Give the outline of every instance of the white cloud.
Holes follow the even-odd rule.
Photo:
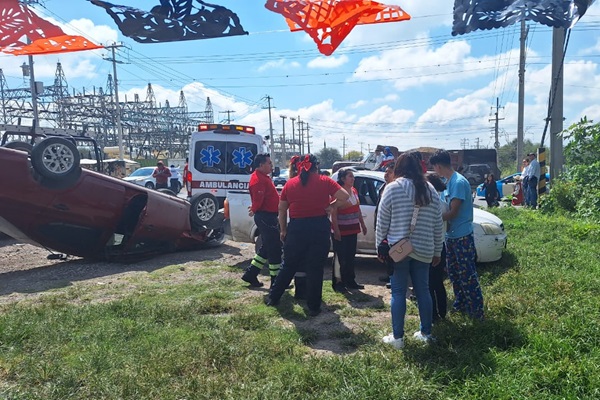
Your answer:
[[[328,57],[319,57],[312,60],[308,62],[307,67],[310,68],[314,68],[331,69],[336,68],[348,63],[349,59],[346,55],[343,55],[339,57],[332,56]]]
[[[360,100],[356,102],[349,105],[348,108],[353,109],[358,109],[369,103],[365,100]]]
[[[286,70],[290,68],[299,68],[301,65],[297,62],[294,61],[290,62],[284,59],[278,59],[280,60],[270,61],[258,67],[258,72],[264,72],[273,69],[277,69]]]

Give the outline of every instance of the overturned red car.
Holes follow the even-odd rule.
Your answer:
[[[219,245],[224,242],[223,217],[215,218],[208,224],[201,222],[191,209],[190,202],[172,195],[149,189],[81,167],[80,162],[82,153],[76,137],[49,136],[31,143],[8,143],[0,148],[0,168],[2,172],[0,195],[0,231],[16,239],[43,247],[56,252],[83,257],[123,261],[133,260],[167,252],[196,249],[207,246]]]

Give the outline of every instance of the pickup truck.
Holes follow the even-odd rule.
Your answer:
[[[375,237],[375,207],[377,203],[379,190],[384,183],[384,173],[379,171],[365,171],[359,170],[354,173],[355,177],[354,185],[359,195],[363,217],[368,229],[367,235],[359,234],[357,240],[357,253],[364,254],[376,254]],[[502,256],[502,252],[506,245],[507,237],[502,221],[494,215],[484,210],[474,208],[474,215],[473,228],[477,258],[477,262],[491,262],[499,260]],[[229,225],[226,230],[232,240],[240,242],[254,243],[257,248],[260,244],[260,233],[256,227],[253,218],[248,215],[248,207],[251,203],[249,191],[230,191],[228,193],[224,214],[229,215]],[[336,173],[331,178],[336,179]]]

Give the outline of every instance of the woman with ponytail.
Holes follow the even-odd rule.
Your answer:
[[[442,233],[443,225],[440,199],[434,188],[426,179],[418,156],[412,151],[401,155],[396,162],[394,172],[396,180],[387,185],[380,203],[376,228],[376,243],[387,241],[391,247],[403,238],[409,238],[414,250],[405,258],[398,262],[393,262],[393,274],[391,278],[392,299],[391,301],[392,333],[384,337],[383,341],[399,349],[404,346],[404,324],[406,309],[406,301],[405,297],[409,275],[417,298],[420,320],[420,330],[413,335],[417,340],[426,342],[431,340],[432,316],[432,299],[429,292],[429,266],[439,264],[442,248]]]
[[[282,191],[279,206],[279,219],[281,238],[284,243],[284,253],[285,259],[279,274],[266,300],[266,305],[276,306],[297,271],[306,271],[306,297],[309,316],[317,316],[321,310],[321,303],[324,267],[330,247],[330,224],[327,214],[331,196],[343,203],[348,200],[350,194],[337,183],[328,177],[319,174],[319,163],[316,157],[310,153],[302,157],[296,164],[299,175],[288,180]]]

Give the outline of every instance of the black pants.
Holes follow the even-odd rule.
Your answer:
[[[278,266],[281,264],[282,258],[282,246],[278,221],[277,213],[258,211],[254,216],[254,220],[258,230],[262,238],[262,244],[257,253],[260,257],[268,260],[269,265]]]
[[[332,273],[332,284],[334,285],[339,281],[346,285],[355,283],[355,272],[354,263],[356,254],[357,242],[357,234],[350,235],[342,236],[340,241],[335,240],[332,235],[334,255]]]
[[[156,189],[160,189],[164,188],[167,189],[168,187],[168,183],[159,183],[157,182],[155,187]]]
[[[270,298],[275,301],[279,300],[291,282],[296,272],[306,271],[306,295],[307,305],[310,310],[320,310],[321,305],[324,267],[328,255],[330,244],[330,223],[327,217],[322,217],[291,219],[288,225],[287,236],[283,245],[285,258],[278,276],[273,286],[270,290]]]
[[[433,305],[433,320],[445,318],[447,311],[447,293],[444,284],[446,265],[446,252],[444,244],[442,251],[440,263],[436,266],[430,266],[429,273],[429,289]]]

